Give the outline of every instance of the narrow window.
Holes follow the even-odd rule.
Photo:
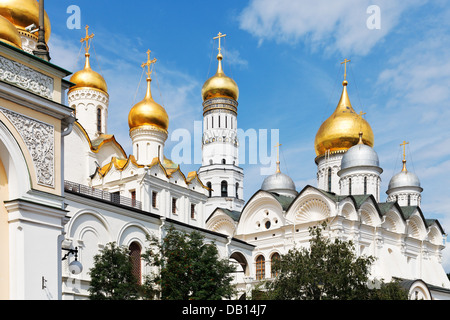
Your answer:
[[[411,197],[412,196],[408,195],[407,202],[407,206],[410,206],[411,204]]]
[[[141,246],[136,242],[134,242],[130,244],[129,249],[130,253],[129,253],[132,266],[132,273],[136,280],[138,284],[141,284]]]
[[[239,199],[238,193],[239,189],[239,183],[236,183],[236,188],[235,193],[236,191],[236,198]]]
[[[349,195],[353,194],[352,193],[352,180],[353,179],[349,178]]]
[[[212,186],[211,182],[207,182],[207,186],[209,195],[207,196],[211,197],[212,195]]]
[[[222,164],[226,164],[226,160],[224,159],[222,159]]]
[[[131,201],[132,207],[135,207],[136,205],[136,192],[135,190],[131,190],[130,193],[131,197]]]
[[[218,119],[218,125],[219,129],[221,127],[221,123],[220,119],[221,121],[221,117],[219,114]]]
[[[158,159],[161,159],[161,146],[158,146]]]
[[[101,108],[98,108],[97,111],[97,130],[100,134],[101,130],[102,132],[101,127]]]
[[[212,124],[211,128],[214,128],[214,118],[212,115],[211,120],[212,118]]]
[[[137,143],[136,148],[136,158],[139,159],[139,146]]]
[[[155,208],[157,207],[157,192],[153,191],[152,194],[152,207]]]
[[[331,174],[332,176],[332,171],[330,167],[328,170],[328,191],[331,192],[331,187],[332,179]]]
[[[227,197],[228,195],[228,183],[226,181],[222,181],[221,184],[221,196],[223,197]]]
[[[264,279],[265,277],[265,258],[261,255],[259,255],[256,260],[256,279],[259,280]]]
[[[364,177],[364,195],[368,194],[367,193],[367,177]]]
[[[225,118],[225,128],[227,128],[228,117],[226,115]]]
[[[195,204],[191,204],[191,219],[195,219]]]
[[[176,198],[172,198],[172,214],[176,214],[177,211],[176,208],[177,199]]]

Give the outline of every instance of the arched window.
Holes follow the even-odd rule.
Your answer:
[[[132,265],[132,272],[138,283],[139,284],[141,284],[141,246],[136,242],[132,242],[129,247],[130,253],[130,257]]]
[[[271,278],[276,277],[277,273],[275,271],[273,267],[275,261],[279,261],[280,260],[280,256],[279,253],[274,253],[273,255],[272,253],[271,260]]]
[[[221,197],[227,197],[228,195],[228,185],[227,181],[222,181],[221,184]]]
[[[226,164],[226,160],[224,159],[222,159],[222,164]]]
[[[352,193],[352,180],[353,179],[349,178],[349,195],[353,194]]]
[[[97,108],[97,131],[99,132],[103,131],[101,129],[101,108]]]
[[[207,182],[207,186],[209,194],[209,197],[213,196],[212,195],[212,186],[211,182]]]
[[[364,177],[364,195],[368,194],[367,193],[367,177]]]
[[[331,192],[332,175],[332,171],[330,167],[328,170],[328,191]]]
[[[264,256],[260,255],[259,255],[256,260],[256,279],[259,280],[264,279],[265,277],[265,260]]]

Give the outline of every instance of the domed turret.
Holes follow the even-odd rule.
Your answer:
[[[379,159],[377,154],[373,148],[364,144],[362,131],[359,135],[359,140],[358,144],[350,148],[343,156],[341,162],[341,169],[338,171],[340,194],[359,195],[372,194],[378,202],[379,199],[379,192],[381,180],[380,176],[383,171],[379,164]]]
[[[70,77],[70,82],[74,82],[75,86],[70,87],[69,92],[79,89],[86,89],[86,88],[99,90],[106,94],[107,94],[108,90],[106,82],[104,78],[98,73],[91,68],[90,63],[90,54],[86,52],[85,57],[85,65],[83,69],[73,74],[71,78]]]
[[[217,56],[218,63],[218,67],[215,75],[208,79],[203,85],[201,94],[202,94],[203,101],[214,98],[221,97],[229,98],[237,101],[239,96],[239,90],[236,82],[232,79],[225,75],[222,68],[222,59],[223,57],[221,53],[220,40],[221,37],[226,36],[219,33],[217,38],[219,39],[219,52]]]
[[[357,145],[350,148],[344,155],[341,161],[341,170],[343,170],[352,167],[368,167],[372,166],[375,167],[379,167],[379,159],[377,154],[373,148],[369,146],[364,144],[362,138],[363,134],[360,132],[360,139]]]
[[[150,67],[157,61],[156,59],[150,60],[150,50],[147,51],[148,58],[147,62],[142,64],[142,67],[147,67],[147,87],[146,94],[143,100],[133,106],[130,111],[128,117],[129,130],[133,145],[133,153],[138,163],[146,165],[151,163],[154,158],[163,159],[164,155],[163,148],[168,135],[169,117],[165,109],[153,100],[151,92],[151,75],[152,71]]]
[[[359,139],[359,133],[363,131],[363,143],[373,148],[374,142],[374,137],[373,132],[368,122],[355,112],[351,105],[347,90],[347,86],[348,82],[344,79],[343,84],[343,89],[340,100],[334,112],[328,119],[323,122],[316,135],[315,140],[315,147],[316,155],[319,156],[323,155],[328,151],[332,152],[339,151],[343,151],[347,150],[358,143]]]
[[[420,184],[420,180],[416,174],[407,170],[406,165],[406,160],[405,149],[403,152],[403,158],[402,162],[403,164],[401,172],[394,175],[391,179],[389,183],[387,193],[388,197],[387,201],[392,202],[396,201],[402,206],[420,206],[422,188]],[[407,143],[403,142],[403,147],[405,147]]]
[[[17,48],[21,49],[21,39],[19,34],[15,26],[7,19],[2,16],[0,16],[0,41],[8,44]]]
[[[287,175],[281,172],[280,167],[279,156],[277,152],[277,166],[276,173],[266,177],[263,182],[261,186],[261,190],[272,192],[287,196],[291,196],[295,197],[297,194],[295,184],[291,178]],[[277,145],[278,148],[281,145]]]
[[[168,128],[169,124],[169,118],[167,113],[165,109],[160,105],[153,100],[151,92],[151,73],[150,66],[157,61],[156,59],[150,60],[150,50],[147,51],[148,59],[146,63],[142,64],[142,67],[148,66],[147,79],[147,87],[146,94],[143,100],[138,103],[132,107],[129,113],[128,120],[130,131],[143,126],[154,126],[161,129],[167,133]]]
[[[4,17],[10,21],[18,30],[19,34],[24,35],[25,37],[34,39],[36,42],[38,38],[37,33],[32,34],[26,28],[34,24],[37,29],[39,25],[39,5],[38,1],[34,0],[0,0],[0,15]],[[51,34],[51,26],[49,18],[46,11],[44,16],[45,34],[45,40],[47,44]]]

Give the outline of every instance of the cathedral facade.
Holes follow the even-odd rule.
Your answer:
[[[441,263],[445,232],[437,220],[426,219],[420,205],[422,188],[418,177],[408,170],[405,156],[402,170],[389,182],[387,202],[380,201],[380,175],[382,171],[374,145],[374,136],[369,123],[351,107],[344,74],[342,93],[336,109],[318,130],[315,142],[318,186],[303,186],[299,191],[290,177],[282,172],[278,160],[276,172],[261,181],[261,188],[247,201],[243,200],[244,170],[239,166],[238,113],[239,88],[234,80],[226,76],[222,66],[221,32],[215,39],[219,42],[216,74],[205,81],[201,92],[203,112],[202,165],[197,171],[183,173],[179,165],[164,156],[170,116],[152,97],[152,67],[157,62],[149,50],[142,66],[146,72],[146,93],[129,111],[128,123],[132,152],[129,156],[107,127],[109,100],[107,81],[90,66],[90,46],[93,36],[86,27],[84,68],[72,74],[40,57],[38,47],[50,37],[50,21],[46,15],[39,36],[28,26],[40,23],[39,4],[34,0],[0,2],[0,236],[0,299],[88,299],[89,269],[93,267],[94,256],[110,241],[128,247],[134,259],[134,271],[141,279],[151,270],[138,258],[146,246],[147,234],[163,238],[165,227],[171,225],[187,232],[200,231],[207,241],[216,245],[222,258],[228,259],[236,265],[235,282],[239,291],[238,298],[249,293],[260,280],[272,278],[271,261],[286,253],[295,246],[309,246],[308,228],[327,221],[326,237],[353,241],[358,255],[370,255],[376,258],[371,270],[371,281],[401,279],[412,299],[450,299],[450,284]]]

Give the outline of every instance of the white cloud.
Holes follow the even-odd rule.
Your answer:
[[[403,12],[423,2],[424,1],[404,1],[378,0],[376,4],[380,9],[380,29],[368,29],[367,22],[373,15],[372,11],[367,12],[368,7],[373,4],[370,0],[347,0],[333,1],[325,0],[307,1],[277,0],[252,0],[248,6],[242,12],[240,18],[240,27],[257,37],[261,43],[265,40],[273,40],[280,42],[296,43],[302,41],[312,48],[323,49],[329,53],[340,53],[346,55],[365,55],[397,25]]]

